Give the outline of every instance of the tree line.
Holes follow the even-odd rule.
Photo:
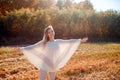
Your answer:
[[[11,10],[10,11],[6,10],[3,12],[2,13],[3,9],[0,13],[0,25],[1,29],[0,30],[0,45],[5,44],[25,43],[32,43],[42,39],[43,35],[43,31],[46,26],[51,25],[54,27],[56,34],[56,38],[70,39],[71,38],[81,38],[85,36],[88,36],[91,42],[98,41],[120,41],[119,36],[120,38],[120,14],[119,12],[114,10],[110,10],[98,12],[95,11],[92,5],[89,0],[86,0],[82,2],[78,3],[74,3],[70,0],[58,0],[56,3],[51,0],[52,1],[48,3],[52,5],[49,5],[47,8],[47,5],[42,5],[42,4],[38,7],[37,3],[34,3],[34,7],[23,7],[19,9],[15,9]],[[37,7],[35,7],[35,4],[36,4]],[[48,0],[44,0],[46,1]]]

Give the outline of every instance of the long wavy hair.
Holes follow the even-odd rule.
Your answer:
[[[49,40],[50,40],[48,35],[48,31],[49,29],[53,30],[54,34],[55,34],[53,27],[51,25],[47,27],[44,29],[44,32],[43,39],[42,39],[45,45]]]

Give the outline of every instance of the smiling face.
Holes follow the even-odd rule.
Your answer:
[[[49,28],[46,32],[46,35],[49,39],[50,40],[54,39],[55,33],[53,29]]]
[[[46,29],[45,27],[43,39],[45,42],[51,41],[55,41],[54,40],[55,33],[53,28],[51,27],[53,26],[48,26]]]

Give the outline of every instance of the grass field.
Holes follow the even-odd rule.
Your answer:
[[[85,44],[81,44],[75,53],[69,61],[61,70],[57,72],[56,79],[57,80],[120,80],[120,43],[87,43]],[[29,62],[24,56],[22,52],[16,52],[15,47],[11,47],[9,46],[7,47],[0,47],[0,80],[39,80],[39,70],[38,70],[31,64]]]

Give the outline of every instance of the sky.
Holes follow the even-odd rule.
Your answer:
[[[120,0],[90,0],[90,1],[93,5],[94,9],[97,11],[101,11],[112,10],[110,9],[120,11]],[[74,0],[72,1],[77,2],[83,1],[85,0]]]

